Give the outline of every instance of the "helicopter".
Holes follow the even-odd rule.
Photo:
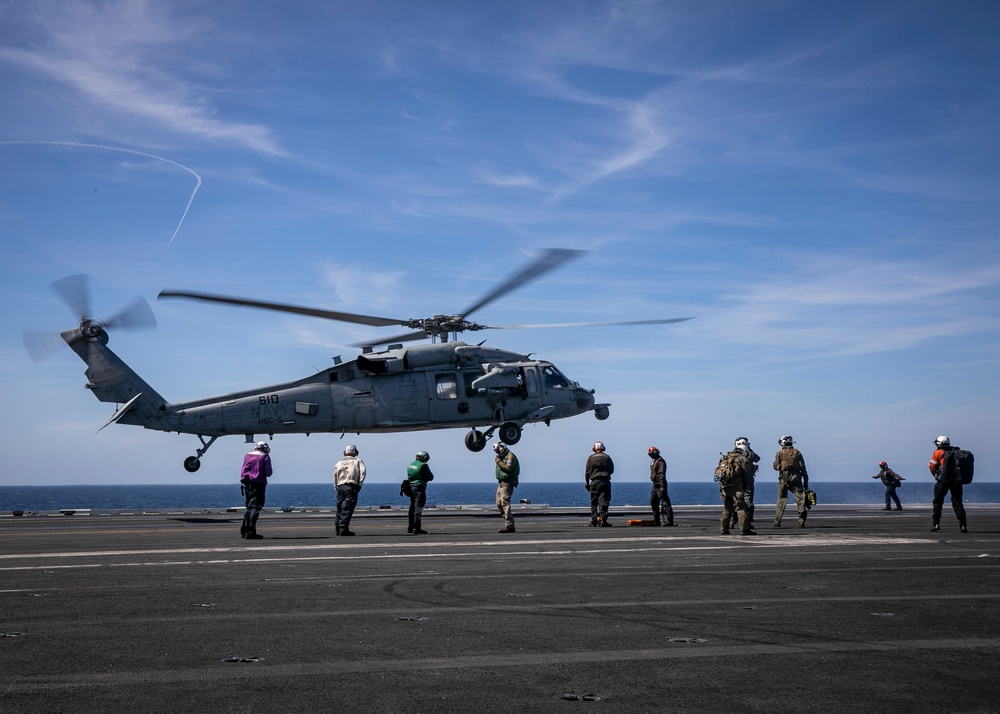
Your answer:
[[[363,353],[348,361],[335,356],[333,366],[297,380],[185,402],[169,403],[108,347],[110,329],[155,327],[155,316],[142,297],[107,322],[91,317],[88,282],[83,274],[53,282],[51,286],[79,317],[77,328],[60,332],[57,339],[43,333],[24,333],[25,346],[33,360],[40,361],[63,341],[86,363],[86,386],[101,402],[116,403],[115,411],[98,432],[111,424],[135,425],[152,430],[196,435],[202,445],[182,463],[188,473],[198,472],[203,456],[220,436],[241,434],[252,444],[258,434],[371,433],[403,432],[450,428],[468,428],[464,442],[469,451],[480,452],[494,434],[506,445],[519,443],[524,425],[571,417],[591,411],[599,421],[610,417],[610,403],[597,403],[593,391],[566,377],[553,363],[517,352],[458,340],[458,334],[479,330],[664,324],[681,322],[690,318],[527,325],[488,326],[468,320],[470,314],[578,255],[581,250],[549,249],[459,314],[405,320],[348,313],[197,292],[162,290],[157,299],[177,298],[304,315],[376,327],[403,326],[411,331],[374,342],[355,344]],[[405,345],[429,337],[430,343]]]

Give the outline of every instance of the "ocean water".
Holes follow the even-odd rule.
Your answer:
[[[190,509],[221,509],[244,505],[238,484],[227,485],[10,486],[0,487],[0,516],[16,511],[56,511],[65,509],[119,510]],[[335,493],[331,484],[296,484],[272,483],[267,490],[267,508],[297,507],[332,508],[335,504]],[[515,499],[552,507],[581,507],[589,505],[589,496],[582,483],[541,483],[524,482],[515,490]],[[433,483],[428,487],[428,506],[493,505],[496,487],[495,482],[478,483]],[[819,504],[884,504],[884,488],[878,483],[841,482],[835,483],[810,483],[817,493]],[[720,503],[717,485],[711,482],[678,482],[669,484],[669,494],[673,505],[716,505]],[[361,490],[358,508],[408,505],[408,499],[400,496],[398,484],[369,483]],[[649,503],[650,482],[612,482],[612,506],[643,506]],[[970,484],[965,490],[965,503],[1000,503],[1000,483],[983,482]],[[933,483],[908,483],[896,491],[904,504],[930,504]],[[755,500],[759,504],[774,503],[777,497],[776,483],[758,481]]]

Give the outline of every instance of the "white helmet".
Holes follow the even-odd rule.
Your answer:
[[[349,444],[344,450],[344,456],[357,456],[359,452],[357,447],[353,444]]]
[[[593,451],[596,453],[605,451],[605,447],[604,443],[600,441],[596,441],[593,445]]]
[[[260,441],[262,442],[257,442],[255,446],[255,450],[262,451],[266,453],[270,450],[269,446],[266,442]]]
[[[781,436],[779,440],[779,445],[783,447],[787,446],[791,446],[794,442],[792,436],[786,434]]]
[[[948,436],[944,435],[941,435],[936,438],[934,442],[936,446],[941,447],[950,446],[950,440]]]
[[[502,456],[504,454],[508,451],[507,447],[501,442],[497,441],[498,442],[494,442],[493,447],[492,447],[495,453]]]

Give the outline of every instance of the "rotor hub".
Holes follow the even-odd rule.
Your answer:
[[[101,321],[94,319],[85,317],[81,319],[80,331],[83,336],[88,339],[95,339],[105,332],[106,324]]]

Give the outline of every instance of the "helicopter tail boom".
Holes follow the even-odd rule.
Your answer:
[[[153,429],[163,429],[159,424],[165,414],[165,399],[146,382],[107,346],[109,336],[103,329],[84,331],[79,328],[62,332],[61,336],[71,348],[87,365],[85,375],[88,381],[85,387],[94,393],[99,401],[123,405],[105,425],[112,422],[144,426]]]

